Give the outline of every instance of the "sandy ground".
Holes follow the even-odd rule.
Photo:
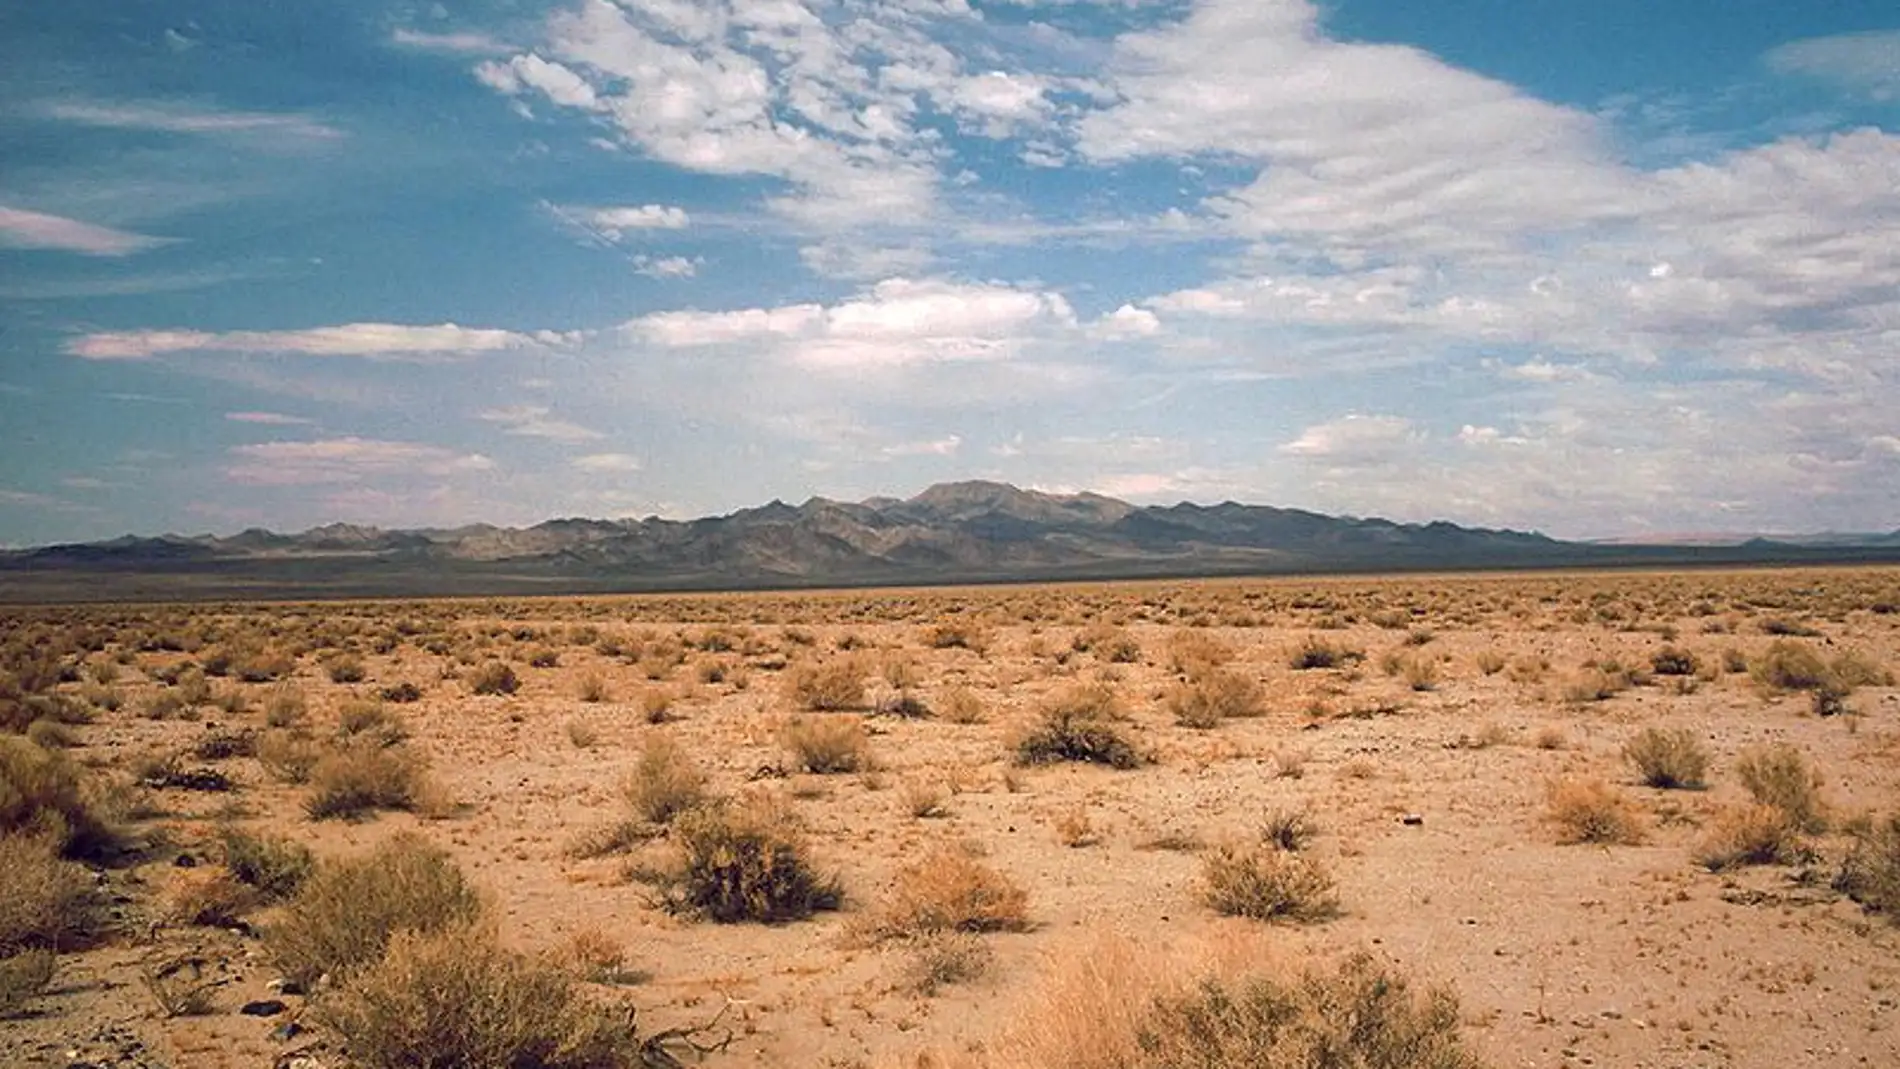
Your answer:
[[[1849,716],[1815,717],[1807,693],[1775,693],[1722,661],[1759,656],[1789,626],[1826,657],[1849,649],[1878,665],[1900,667],[1900,571],[1868,569],[1162,583],[779,595],[15,611],[13,618],[145,628],[277,631],[276,643],[359,647],[368,678],[331,683],[318,648],[302,649],[294,676],[318,725],[342,702],[409,680],[424,696],[398,708],[458,808],[441,820],[388,812],[356,823],[305,818],[302,788],[274,782],[254,759],[218,762],[239,785],[233,793],[153,792],[158,814],[142,827],[172,845],[101,877],[119,899],[126,930],[99,948],[64,956],[53,988],[0,1028],[0,1064],[255,1067],[302,1049],[318,1064],[341,1064],[320,1028],[282,1042],[271,1032],[301,1008],[266,1020],[237,1013],[277,976],[254,935],[167,923],[157,908],[181,850],[201,857],[220,822],[289,835],[332,857],[411,828],[447,847],[492,898],[507,942],[533,951],[591,929],[621,942],[644,982],[612,989],[653,1028],[726,1014],[740,1034],[708,1066],[906,1065],[919,1051],[979,1052],[1032,1011],[1049,975],[1115,933],[1159,955],[1236,942],[1242,929],[1289,953],[1368,950],[1458,994],[1472,1043],[1493,1066],[1899,1066],[1900,929],[1829,889],[1847,840],[1824,834],[1810,863],[1710,872],[1693,858],[1715,812],[1746,797],[1731,766],[1750,746],[1792,742],[1822,770],[1835,816],[1900,808],[1900,690],[1863,684],[1845,700]],[[842,876],[847,909],[785,926],[718,925],[666,914],[618,856],[576,861],[567,850],[579,834],[622,813],[619,786],[646,735],[670,733],[700,759],[719,791],[779,791],[804,820],[820,863]],[[854,918],[876,905],[896,867],[935,843],[970,843],[1029,892],[1030,930],[986,937],[996,954],[985,976],[924,995],[906,981],[907,951],[849,938]],[[864,716],[875,773],[751,779],[788,763],[778,728],[797,709],[784,680],[804,663],[851,657],[868,667],[870,704],[893,692],[879,673],[894,658],[928,705],[959,685],[982,698],[984,723]],[[1337,877],[1342,914],[1321,924],[1269,924],[1219,917],[1200,900],[1198,843],[1254,835],[1268,812],[1303,807],[1320,828],[1311,849]],[[1052,693],[1094,679],[1110,682],[1154,763],[1128,772],[1086,765],[1016,768],[1007,741]],[[124,703],[81,729],[77,759],[111,774],[142,755],[183,750],[212,728],[261,727],[268,684],[245,686],[251,708],[192,721],[141,717],[159,671],[193,653],[132,653],[112,686]],[[1230,667],[1264,685],[1266,715],[1195,731],[1167,712],[1173,642],[1190,631],[1231,649]],[[1553,778],[1603,776],[1643,809],[1650,830],[1641,846],[1562,845],[1543,803]],[[1691,728],[1715,757],[1706,791],[1644,788],[1621,756],[1627,739],[1650,725]],[[209,1015],[163,1018],[139,977],[140,962],[198,954],[216,984]],[[1644,667],[1670,643],[1698,656],[1703,678],[1654,677],[1597,702],[1565,694],[1591,663]],[[513,696],[473,696],[456,674],[493,656],[513,663],[523,683]],[[1141,650],[1128,664],[1073,650],[1079,632],[1103,624],[1123,629]],[[1288,655],[1311,636],[1365,653],[1345,668],[1295,671]],[[948,815],[920,820],[906,811],[906,785],[940,785]],[[975,621],[982,649],[930,647],[933,626]],[[1431,662],[1429,690],[1381,669],[1388,653]],[[655,687],[675,695],[673,723],[649,724],[643,701]],[[1093,832],[1073,847],[1058,830],[1081,819]],[[605,701],[580,700],[585,677],[605,683]],[[676,646],[684,660],[667,668],[652,652]],[[552,668],[527,664],[544,647],[559,655]]]

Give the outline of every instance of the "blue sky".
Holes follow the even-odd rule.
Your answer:
[[[404,526],[533,522],[555,516],[696,515],[814,494],[853,499],[975,477],[1152,502],[1242,500],[1344,513],[1532,528],[1571,537],[1710,531],[1900,528],[1900,15],[1889,2],[1446,0],[645,0],[261,3],[74,0],[0,8],[0,544],[347,521]]]

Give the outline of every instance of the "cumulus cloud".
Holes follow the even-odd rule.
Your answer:
[[[810,304],[719,312],[663,312],[632,320],[623,328],[634,336],[659,345],[673,347],[711,346],[739,342],[771,342],[780,356],[807,367],[841,371],[933,362],[1009,360],[1037,338],[1074,331],[1077,319],[1067,301],[1058,292],[941,280],[887,279],[853,298],[831,306]]]
[[[19,248],[58,250],[102,257],[124,256],[164,244],[165,240],[88,223],[60,216],[0,206],[0,245]]]
[[[623,231],[657,229],[674,230],[686,228],[690,221],[686,211],[676,206],[655,204],[637,206],[600,208],[590,212],[591,221],[603,230],[617,233]]]
[[[395,360],[454,356],[560,344],[572,341],[577,335],[546,332],[527,334],[495,329],[467,328],[450,323],[422,326],[379,323],[356,323],[302,330],[213,332],[185,330],[148,330],[86,334],[66,343],[68,354],[91,360],[141,360],[174,353],[276,353],[321,356],[348,356]]]
[[[636,274],[655,279],[679,279],[696,277],[704,258],[679,256],[656,257],[637,255],[633,261]]]
[[[1319,460],[1333,466],[1357,466],[1383,463],[1418,441],[1421,435],[1409,419],[1397,416],[1355,414],[1307,427],[1297,438],[1278,447],[1282,454]]]
[[[235,483],[257,486],[294,486],[351,483],[380,477],[417,475],[439,477],[492,471],[496,465],[488,457],[420,443],[346,437],[304,442],[270,442],[234,446],[229,452],[232,461],[224,468],[224,476]]]
[[[484,421],[503,425],[507,434],[568,443],[575,443],[597,440],[605,437],[602,433],[569,421],[553,418],[548,406],[522,405],[483,411],[478,416]]]

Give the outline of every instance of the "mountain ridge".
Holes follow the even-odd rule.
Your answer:
[[[156,597],[299,597],[768,588],[1321,572],[1451,570],[1644,564],[1753,563],[1900,559],[1900,532],[1841,543],[1750,541],[1730,547],[1566,542],[1535,532],[1342,516],[1231,501],[1140,506],[1095,493],[1056,494],[997,482],[971,480],[936,484],[908,498],[874,497],[856,503],[815,496],[796,506],[780,501],[690,520],[559,517],[518,529],[478,523],[449,528],[394,529],[334,522],[289,535],[254,527],[231,535],[133,537],[0,552],[0,600],[141,599]]]

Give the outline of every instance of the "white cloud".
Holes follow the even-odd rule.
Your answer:
[[[636,206],[599,208],[591,212],[590,217],[594,224],[604,230],[615,232],[631,230],[662,229],[677,230],[689,225],[689,214],[677,206],[654,204]]]
[[[476,73],[479,80],[498,91],[513,94],[529,89],[537,90],[557,105],[585,110],[596,110],[601,104],[590,84],[576,72],[560,63],[547,60],[533,53],[522,53],[504,62],[487,61],[477,67]]]
[[[508,434],[567,443],[574,443],[598,440],[605,437],[602,433],[568,421],[552,418],[548,406],[522,405],[484,411],[478,415],[482,420],[503,425]]]
[[[880,451],[884,456],[894,458],[921,456],[932,456],[947,457],[957,455],[962,443],[962,438],[954,433],[935,439],[894,443],[883,447]]]
[[[45,113],[62,121],[108,128],[145,130],[181,134],[212,135],[272,135],[310,141],[327,141],[342,138],[345,134],[338,128],[303,115],[225,110],[203,110],[180,104],[157,102],[126,104],[105,104],[70,101],[50,104]]]
[[[508,51],[508,46],[493,37],[484,34],[467,32],[435,33],[398,28],[391,35],[391,43],[410,48],[459,54],[493,54]]]
[[[267,411],[232,411],[225,413],[225,419],[230,421],[265,426],[290,426],[309,425],[316,422],[308,418]]]
[[[624,453],[599,453],[573,457],[570,462],[574,468],[592,474],[617,474],[639,472],[643,466],[642,461],[636,456]]]
[[[1100,317],[1091,327],[1091,332],[1102,338],[1115,339],[1144,337],[1156,334],[1161,326],[1159,318],[1151,311],[1124,303],[1115,310]]]
[[[416,443],[347,437],[305,442],[271,442],[234,446],[229,452],[233,459],[224,470],[225,477],[236,483],[259,486],[297,486],[361,482],[373,478],[416,475],[439,477],[493,471],[495,463],[481,454],[461,453],[437,446]]]
[[[303,330],[212,332],[181,330],[149,330],[87,334],[69,341],[65,348],[70,355],[97,360],[140,360],[168,354],[193,352],[278,353],[324,356],[357,356],[375,359],[410,359],[440,357],[562,344],[574,341],[578,335],[543,332],[528,334],[492,329],[468,328],[450,323],[422,326],[375,323],[357,323]]]
[[[678,279],[695,277],[704,260],[700,257],[673,256],[669,257],[654,257],[639,255],[634,258],[635,273],[647,277],[657,279]]]
[[[1289,455],[1320,460],[1335,466],[1356,466],[1382,463],[1417,442],[1422,436],[1409,419],[1397,416],[1352,414],[1339,419],[1307,427],[1296,439],[1278,446],[1280,452]]]
[[[715,313],[693,312],[657,313],[629,322],[624,329],[653,343],[671,347],[719,345],[742,341],[775,343],[777,355],[807,367],[843,371],[939,362],[1009,360],[1038,338],[1070,333],[1077,327],[1073,310],[1059,293],[1000,285],[930,280],[888,279],[850,299],[829,307],[811,304]]]
[[[1802,76],[1830,83],[1852,92],[1866,95],[1877,101],[1890,102],[1900,98],[1900,30],[1882,30],[1792,41],[1771,50],[1764,58],[1770,69],[1780,74]]]
[[[166,243],[165,239],[150,237],[54,215],[0,206],[0,246],[66,251],[95,256],[114,257],[128,255]]]

